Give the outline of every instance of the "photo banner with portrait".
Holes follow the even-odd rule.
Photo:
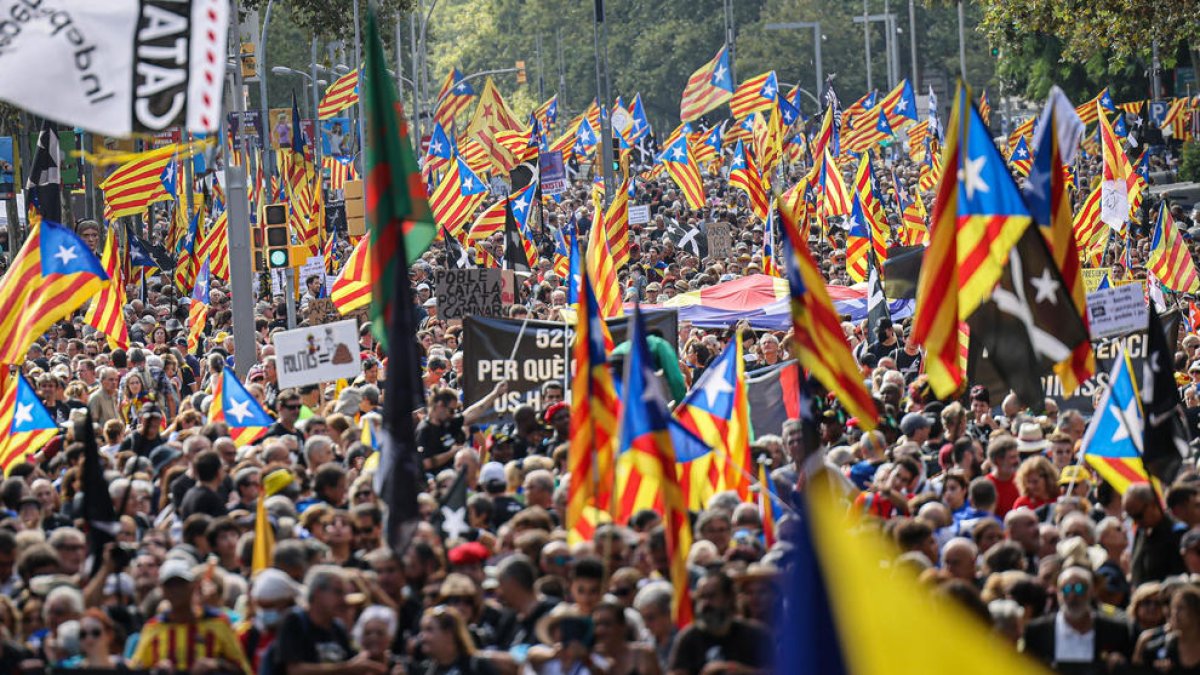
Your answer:
[[[322,152],[325,156],[342,157],[353,157],[356,137],[350,118],[345,117],[329,118],[321,121]]]

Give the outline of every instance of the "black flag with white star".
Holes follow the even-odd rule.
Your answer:
[[[1173,352],[1170,348],[1154,303],[1149,303],[1148,352],[1141,376],[1141,393],[1144,415],[1143,462],[1148,472],[1166,485],[1172,483],[1189,449],[1189,437],[1184,410],[1174,377]]]
[[[1009,264],[991,297],[969,318],[971,357],[988,363],[976,363],[972,369],[980,373],[991,372],[1017,394],[1023,404],[1041,410],[1045,395],[1040,377],[1052,373],[1055,365],[1069,358],[1074,348],[1089,337],[1083,322],[1074,306],[1039,228],[1031,224],[1009,253]],[[979,380],[980,375],[971,374],[972,382],[988,385],[991,390],[995,384]]]
[[[530,262],[527,257],[523,242],[523,238],[514,214],[511,199],[505,199],[505,248],[503,260],[503,268],[520,272],[530,272]]]
[[[26,185],[26,204],[36,206],[42,218],[48,221],[62,223],[60,166],[61,156],[57,124],[48,120],[44,120],[38,139],[38,146]]]
[[[466,482],[466,472],[460,472],[448,491],[441,497],[438,510],[432,518],[433,524],[437,527],[444,541],[459,540],[474,540],[477,533],[469,526],[467,508],[468,490]]]
[[[869,251],[868,256],[869,273],[868,278],[868,292],[867,303],[868,307],[867,324],[867,334],[868,340],[872,345],[879,341],[878,330],[881,324],[886,325],[891,325],[891,316],[879,274],[879,269],[873,253]]]

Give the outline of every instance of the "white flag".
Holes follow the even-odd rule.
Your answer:
[[[39,116],[109,136],[127,137],[134,133],[154,133],[178,126],[196,132],[210,132],[218,129],[226,64],[226,37],[230,20],[228,0],[56,0],[52,3],[32,3],[27,0],[0,0],[0,16],[4,19],[0,33],[0,73],[0,98]]]

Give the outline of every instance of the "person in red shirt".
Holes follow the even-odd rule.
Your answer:
[[[1013,436],[1005,434],[992,439],[988,444],[987,455],[991,468],[990,472],[985,476],[996,486],[997,496],[995,514],[1002,518],[1014,505],[1020,494],[1015,477],[1020,461],[1017,441]]]

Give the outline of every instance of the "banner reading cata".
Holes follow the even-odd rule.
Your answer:
[[[496,400],[480,424],[489,424],[511,421],[513,410],[527,403],[537,409],[544,407],[541,397],[541,385],[551,381],[563,382],[570,376],[569,355],[574,333],[574,325],[544,321],[486,318],[467,316],[463,323],[463,401],[472,402],[482,399],[501,381],[508,381],[508,392]],[[677,314],[673,309],[644,312],[647,329],[652,334],[657,331],[671,345],[677,344]],[[615,345],[627,339],[628,317],[607,320]]]
[[[220,126],[229,21],[229,0],[56,0],[52,3],[32,0],[0,0],[0,70],[9,76],[0,77],[0,98],[38,115],[109,136],[127,137],[134,133],[152,134],[177,125],[194,132],[213,132]]]

